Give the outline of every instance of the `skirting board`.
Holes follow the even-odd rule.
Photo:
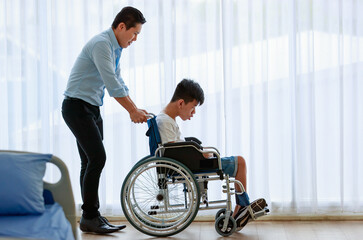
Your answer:
[[[358,214],[356,215],[267,215],[259,218],[257,221],[363,221],[363,216],[362,214]],[[207,215],[205,216],[196,216],[195,220],[193,221],[204,222],[212,222],[215,220],[213,215]],[[124,216],[104,216],[110,221],[127,221],[126,217]],[[77,216],[77,221],[79,221],[81,216]]]
[[[363,221],[363,215],[267,215],[257,219],[257,221]],[[214,216],[197,216],[194,221],[214,221]]]

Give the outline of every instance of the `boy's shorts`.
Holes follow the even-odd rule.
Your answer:
[[[222,169],[224,173],[230,175],[228,176],[234,177],[236,176],[238,165],[238,158],[235,156],[231,156],[229,157],[225,157],[221,158],[222,168]]]

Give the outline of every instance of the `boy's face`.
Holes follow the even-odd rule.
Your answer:
[[[126,25],[122,22],[121,22],[118,27],[117,32],[115,33],[117,41],[122,48],[126,48],[132,44],[132,42],[137,40],[137,37],[139,33],[140,33],[142,28],[142,24],[141,23],[137,23],[135,27],[129,28],[130,29],[126,30]]]
[[[183,99],[182,103],[181,101],[180,108],[179,116],[183,121],[187,120],[190,120],[196,112],[195,109],[198,105],[198,104],[197,100],[194,99],[193,101],[189,102],[186,104]]]

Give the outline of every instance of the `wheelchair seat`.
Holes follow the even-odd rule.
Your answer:
[[[169,158],[174,159],[182,163],[187,167],[194,173],[198,173],[219,172],[218,157],[206,158],[204,157],[202,152],[203,148],[201,145],[201,141],[196,138],[192,137],[185,138],[187,141],[179,142],[175,142],[163,144],[161,143],[161,139],[156,120],[156,116],[155,116],[147,120],[148,125],[148,129],[146,134],[149,138],[150,155],[156,155],[161,157],[165,157]],[[156,151],[160,148],[163,149],[160,151]]]

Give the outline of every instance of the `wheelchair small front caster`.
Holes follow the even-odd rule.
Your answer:
[[[217,219],[222,215],[226,214],[226,209],[224,208],[222,209],[221,209],[217,212],[215,216],[215,221]],[[233,216],[233,212],[232,210],[230,215]]]
[[[226,229],[223,229],[226,218],[224,217],[227,217],[223,214],[216,219],[215,224],[215,228],[218,234],[219,234],[224,237],[229,236],[233,233],[235,232],[237,224],[236,223],[235,219],[231,216],[228,218],[228,221]]]

